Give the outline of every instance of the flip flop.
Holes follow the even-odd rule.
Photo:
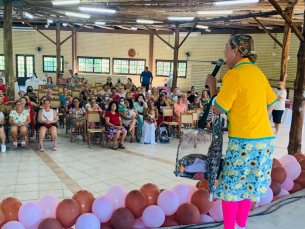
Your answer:
[[[44,148],[40,148],[40,152],[44,152]]]
[[[13,142],[13,147],[17,147],[18,142],[17,144],[17,142]]]
[[[53,151],[57,151],[57,148],[53,148]]]
[[[25,141],[21,141],[21,145],[23,148],[26,144],[25,143]]]

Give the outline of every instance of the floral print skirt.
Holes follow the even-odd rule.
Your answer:
[[[119,128],[117,127],[108,127],[107,130],[106,134],[108,138],[110,138],[114,137],[119,130]],[[121,133],[123,133],[127,130],[123,127],[120,129]]]
[[[230,139],[226,155],[223,161],[222,168],[218,182],[218,186],[215,192],[215,198],[220,198],[225,201],[240,201],[245,199],[249,199],[253,202],[259,202],[260,198],[265,196],[270,179],[273,159],[274,145],[274,139],[269,138],[261,140],[241,139]]]

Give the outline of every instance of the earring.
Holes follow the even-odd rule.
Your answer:
[[[233,61],[235,58],[236,52],[235,54],[234,52],[233,57]]]

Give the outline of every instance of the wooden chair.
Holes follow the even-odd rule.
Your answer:
[[[162,118],[163,122],[163,124],[168,126],[168,129],[170,129],[170,127],[173,127],[174,130],[178,128],[179,124],[178,122],[173,122],[173,116],[174,116],[173,112],[173,108],[171,107],[164,107],[163,110]],[[164,121],[165,116],[166,117],[170,117],[170,122]],[[178,134],[179,132],[177,129],[176,133]],[[180,134],[178,137],[179,138]],[[174,132],[175,134],[175,131]]]
[[[74,126],[70,125],[70,124],[69,122],[70,128],[70,133],[71,143],[73,141],[73,137],[75,129],[74,130]],[[84,128],[83,142],[86,142],[86,129],[87,129],[85,125]],[[76,133],[79,135],[80,135],[80,133]]]
[[[101,125],[101,113],[97,111],[89,111],[87,114],[87,135],[89,148],[91,148],[91,133],[99,133],[100,135],[100,143],[103,148],[104,146],[104,131]],[[97,129],[90,127],[90,122],[99,123],[99,127]]]
[[[41,91],[43,89],[48,89],[49,87],[45,85],[39,85],[39,90]]]
[[[72,97],[76,97],[79,98],[80,96],[80,92],[78,91],[72,91]]]
[[[38,93],[38,100],[40,101],[42,97],[46,95],[46,92],[40,91]]]
[[[101,83],[95,83],[95,87],[102,87],[104,85]]]
[[[61,126],[62,125],[64,129],[64,115],[61,111],[61,103],[60,99],[52,99],[51,102],[51,108],[53,109],[57,109],[57,114],[59,118],[59,126]]]
[[[193,125],[193,113],[187,112],[183,113],[180,113],[179,131],[179,138],[181,135],[182,124],[185,125],[183,124],[188,124],[191,128]]]
[[[146,87],[141,86],[142,92],[143,95],[146,91]]]

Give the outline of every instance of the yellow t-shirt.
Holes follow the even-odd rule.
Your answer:
[[[248,58],[244,58],[234,66],[235,67],[227,72],[223,79],[223,84],[221,89],[217,96],[215,104],[216,106],[227,113],[229,122],[228,131],[230,138],[252,139],[269,138],[273,138],[274,136],[268,117],[267,106],[271,105],[277,101],[277,96],[273,91],[266,77],[260,69],[251,62]]]

